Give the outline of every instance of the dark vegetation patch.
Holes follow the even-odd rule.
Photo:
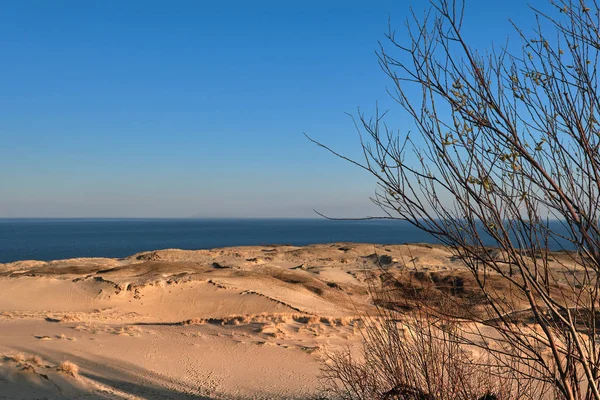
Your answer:
[[[152,252],[143,254],[137,256],[136,259],[137,260],[154,261],[161,260],[161,259],[160,255],[156,252]]]
[[[374,253],[364,257],[363,258],[372,262],[377,265],[384,266],[388,266],[392,264],[393,263],[393,259],[391,256],[387,255],[379,255],[375,253]]]
[[[310,285],[307,285],[306,288],[312,292],[320,296],[324,293],[323,289],[319,287]]]
[[[63,265],[61,266],[49,265],[39,268],[34,269],[28,272],[30,273],[34,273],[37,275],[83,275],[93,273],[97,270],[98,266],[90,265]]]
[[[116,269],[114,268],[108,268],[110,269],[105,269],[97,271],[96,274],[101,274],[110,272]]]
[[[273,277],[283,282],[296,285],[299,285],[314,293],[321,296],[328,287],[321,281],[317,279],[305,275],[292,272],[282,271],[276,271],[273,275]]]
[[[432,273],[425,271],[409,271],[411,272],[383,273],[378,277],[382,288],[374,298],[374,304],[387,309],[404,312],[415,310],[423,306],[459,317],[481,313],[487,302],[475,280],[467,271],[453,271]]]

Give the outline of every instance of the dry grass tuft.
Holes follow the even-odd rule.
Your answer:
[[[60,322],[76,322],[81,321],[81,319],[78,315],[69,313],[62,316],[62,317],[60,320]]]
[[[275,324],[268,324],[261,327],[261,333],[266,334],[264,335],[270,336],[274,338],[282,338],[283,334]]]
[[[295,315],[294,318],[295,321],[304,324],[314,324],[320,322],[321,318],[316,316],[299,315]]]
[[[34,356],[31,356],[26,360],[34,364],[39,366],[40,365],[44,362],[43,361],[40,356],[36,355],[32,355]]]
[[[57,371],[71,376],[76,378],[79,374],[79,368],[76,364],[69,361],[64,361],[57,367]]]
[[[13,319],[13,313],[6,311],[0,313],[0,318],[3,319]]]
[[[17,354],[12,356],[8,356],[7,358],[12,361],[18,363],[22,363],[26,361],[26,358],[24,354],[20,353]]]
[[[206,320],[202,318],[192,318],[194,319],[189,319],[181,322],[180,324],[183,325],[200,325],[206,323]]]

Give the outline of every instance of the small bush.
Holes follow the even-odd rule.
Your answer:
[[[79,367],[75,364],[69,361],[64,361],[57,367],[57,371],[71,376],[74,377],[78,376],[79,372]]]

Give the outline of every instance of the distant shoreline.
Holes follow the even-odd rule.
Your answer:
[[[422,249],[449,251],[450,247],[444,244],[419,242],[409,243],[375,243],[353,242],[332,242],[330,243],[315,243],[304,245],[278,244],[276,243],[271,244],[228,246],[211,248],[197,249],[189,249],[169,248],[149,250],[135,253],[122,257],[77,257],[60,259],[46,260],[25,259],[0,263],[0,267],[5,266],[32,263],[43,265],[60,264],[71,264],[79,262],[92,263],[106,261],[114,262],[151,259],[150,255],[168,253],[192,254],[193,253],[230,253],[238,250],[242,251],[255,250],[266,252],[277,250],[293,248],[299,250],[319,249],[326,248],[361,247],[370,246],[374,248],[397,247],[412,247]],[[553,250],[549,254],[566,254],[571,252],[571,250]],[[499,247],[485,247],[491,250],[499,250]]]

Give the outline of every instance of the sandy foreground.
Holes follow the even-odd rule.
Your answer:
[[[358,316],[373,309],[365,278],[378,272],[381,266],[387,269],[415,268],[429,274],[460,273],[461,267],[445,247],[426,245],[379,245],[336,243],[301,247],[286,246],[240,247],[196,251],[164,250],[137,254],[124,259],[84,258],[48,262],[24,261],[0,265],[0,399],[170,399],[319,398],[319,367],[325,351],[346,346],[359,346],[361,337]],[[66,361],[76,364],[80,371],[60,370],[60,364]]]

